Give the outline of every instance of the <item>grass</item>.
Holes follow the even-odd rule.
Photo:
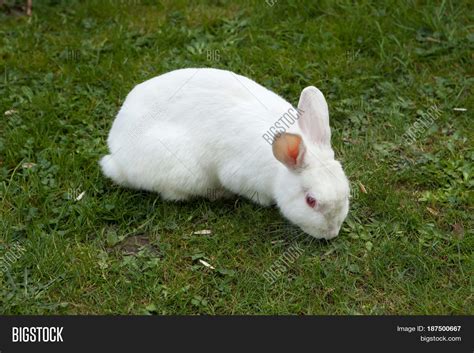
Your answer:
[[[7,314],[473,314],[473,134],[473,3],[468,1],[358,1],[276,1],[272,7],[264,1],[249,2],[219,1],[74,1],[35,1],[31,19],[3,8],[0,13],[0,180],[0,258],[4,267],[0,281],[0,312]],[[117,111],[133,86],[158,74],[184,67],[222,67],[250,77],[296,104],[301,89],[312,84],[324,91],[330,108],[334,147],[353,185],[351,211],[338,238],[329,242],[308,239],[286,223],[276,208],[262,208],[244,199],[171,203],[162,201],[156,194],[135,191],[115,186],[101,174],[97,161],[106,151],[106,136]],[[267,270],[294,245],[304,250],[272,284],[264,278]],[[427,122],[410,144],[401,137],[417,122]],[[427,115],[435,105],[441,112],[438,117],[429,121]],[[211,234],[193,234],[202,230],[211,230]],[[200,259],[216,268],[210,270]],[[11,11],[14,1],[6,1]]]

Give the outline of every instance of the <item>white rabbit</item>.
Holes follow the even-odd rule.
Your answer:
[[[119,184],[134,188],[158,192],[166,200],[184,200],[197,196],[211,197],[222,194],[239,194],[263,205],[277,204],[283,215],[313,237],[330,239],[336,236],[348,212],[349,204],[349,183],[339,162],[335,160],[330,143],[330,130],[327,104],[323,95],[317,88],[310,86],[302,91],[297,109],[276,94],[247,78],[229,71],[205,68],[197,69],[188,68],[169,72],[137,85],[128,95],[114,122],[108,138],[110,154],[103,157],[100,162],[104,174]]]

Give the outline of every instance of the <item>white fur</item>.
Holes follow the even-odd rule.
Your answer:
[[[214,197],[220,190],[245,196],[263,205],[277,204],[284,215],[291,221],[316,238],[331,238],[336,236],[348,212],[349,185],[341,166],[335,159],[330,144],[329,119],[326,102],[321,92],[316,87],[308,87],[302,92],[298,108],[304,111],[297,122],[285,131],[302,136],[305,148],[303,164],[297,169],[288,168],[277,160],[272,153],[272,146],[262,137],[292,106],[278,95],[247,78],[225,70],[189,68],[173,71],[151,79],[136,86],[128,95],[114,122],[108,138],[108,145],[111,153],[100,160],[103,173],[119,184],[134,188],[158,192],[166,200],[185,200],[195,196]],[[304,194],[309,191],[318,199],[318,208],[312,209],[306,203]]]

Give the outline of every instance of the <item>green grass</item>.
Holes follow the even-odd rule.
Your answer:
[[[83,1],[34,1],[33,17],[18,16],[4,9],[0,13],[0,194],[0,260],[13,253],[15,244],[24,248],[0,275],[0,313],[14,314],[473,314],[473,128],[473,3],[469,1],[354,1],[278,1],[271,7],[261,0],[253,3],[219,0],[203,2],[171,1]],[[334,147],[353,185],[351,212],[338,238],[329,242],[312,240],[289,227],[276,208],[262,208],[244,199],[164,203],[156,194],[135,191],[115,186],[101,174],[97,162],[107,151],[106,136],[126,94],[138,83],[165,72],[184,67],[222,67],[250,77],[296,104],[302,88],[314,84],[325,93],[330,109]],[[304,251],[272,285],[264,279],[264,273],[296,242]],[[420,132],[414,144],[403,143],[402,135],[436,105],[441,111],[439,118]],[[208,261],[216,270],[208,269],[198,260]],[[212,230],[210,235],[193,234],[200,230]],[[82,200],[75,198],[85,190]]]

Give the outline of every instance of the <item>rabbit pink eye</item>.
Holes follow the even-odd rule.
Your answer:
[[[306,203],[307,203],[309,207],[314,208],[316,206],[317,202],[317,200],[313,197],[309,195],[306,195]]]

